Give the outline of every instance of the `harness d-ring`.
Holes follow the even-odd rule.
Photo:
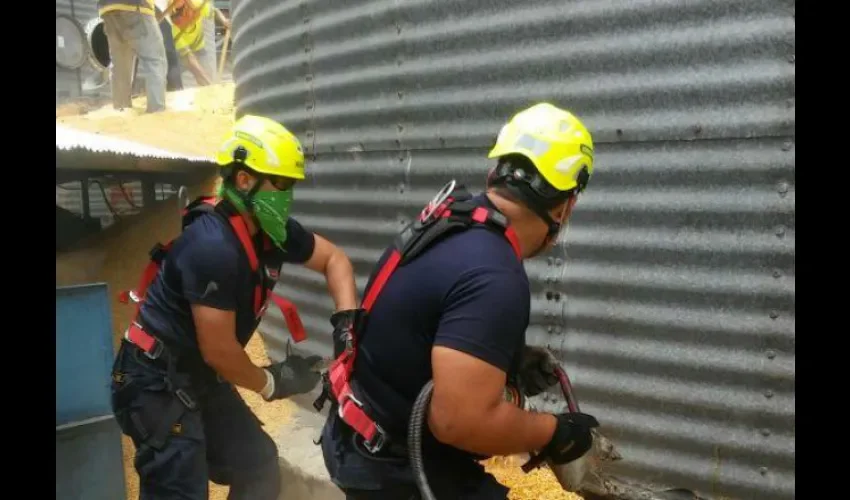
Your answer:
[[[456,185],[456,180],[453,179],[442,188],[426,206],[423,210],[420,216],[420,220],[423,224],[429,222],[437,209],[442,205],[455,189]]]

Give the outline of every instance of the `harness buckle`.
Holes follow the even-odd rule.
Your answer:
[[[339,417],[344,420],[343,410],[346,400],[349,400],[357,406],[358,408],[363,409],[363,403],[358,399],[350,392],[345,394],[341,397],[339,401],[338,412]]]
[[[165,257],[167,252],[165,246],[158,242],[152,247],[152,248],[149,252],[150,259],[158,264],[162,262]]]
[[[162,354],[164,350],[164,346],[162,342],[155,338],[153,346],[149,353],[142,348],[142,353],[147,357],[152,360],[158,359]]]
[[[385,431],[375,422],[376,431],[377,431],[372,440],[363,440],[363,445],[366,450],[373,454],[376,454],[381,451],[386,444],[388,440]]]
[[[177,397],[184,406],[191,411],[194,411],[196,408],[196,403],[187,392],[182,389],[178,389],[174,391],[174,392]]]
[[[331,393],[330,388],[330,384],[329,375],[327,371],[322,374],[322,388],[321,392],[317,398],[313,401],[313,406],[318,412],[322,411],[326,403],[330,399]]]

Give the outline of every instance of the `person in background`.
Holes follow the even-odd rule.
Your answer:
[[[175,0],[171,15],[172,33],[176,49],[180,56],[182,66],[190,72],[199,86],[205,86],[213,83],[216,79],[215,16],[219,15],[223,23],[230,24],[218,10],[213,8],[211,0]]]
[[[138,59],[139,70],[145,81],[145,88],[147,99],[147,113],[162,111],[166,108],[165,97],[168,66],[164,41],[156,20],[153,0],[98,0],[97,5],[109,46],[109,52],[112,63],[111,90],[114,109],[132,108],[132,82],[134,70],[134,58]]]
[[[167,78],[166,91],[175,91],[183,89],[182,76],[181,77],[182,70],[180,64],[179,56],[176,50],[172,33],[171,25],[168,20],[164,18],[164,10],[167,8],[168,0],[157,0],[156,5],[156,15],[159,20],[160,30],[162,34],[167,58]]]

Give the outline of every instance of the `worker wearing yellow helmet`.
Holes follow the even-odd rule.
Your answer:
[[[155,247],[138,289],[125,295],[139,303],[135,320],[128,326],[113,367],[113,410],[123,432],[132,438],[136,448],[135,466],[140,478],[140,499],[174,498],[207,500],[209,481],[230,486],[229,499],[276,500],[281,490],[277,448],[233,386],[253,391],[270,401],[308,392],[318,384],[317,357],[289,353],[285,359],[259,368],[243,350],[259,324],[269,300],[281,308],[291,336],[299,343],[306,336],[293,304],[273,293],[282,264],[297,264],[324,275],[339,318],[352,315],[356,307],[356,290],[351,263],[341,249],[300,225],[290,214],[295,184],[305,178],[304,154],[298,139],[279,122],[265,117],[248,115],[239,119],[214,156],[222,177],[217,196],[200,197],[185,208],[182,233],[170,243]]]
[[[357,322],[337,326],[333,333],[336,359],[330,368],[317,408],[330,401],[332,406],[320,440],[329,475],[349,499],[368,500],[414,498],[505,500],[508,492],[479,462],[489,456],[539,452],[552,464],[567,464],[582,456],[592,445],[591,429],[599,424],[593,416],[580,413],[527,412],[525,398],[541,393],[556,383],[557,358],[546,349],[526,345],[525,333],[530,321],[530,286],[522,261],[551,248],[593,172],[593,146],[590,133],[575,115],[548,103],[539,103],[518,113],[504,125],[489,156],[497,161],[489,174],[487,191],[474,196],[453,182],[449,183],[401,233],[381,257],[367,286]]]

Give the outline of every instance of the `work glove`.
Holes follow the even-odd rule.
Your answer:
[[[262,397],[267,401],[271,401],[286,398],[298,394],[308,393],[316,386],[321,378],[321,374],[317,371],[318,365],[322,358],[316,355],[305,357],[290,353],[284,361],[272,364],[264,368],[267,374],[267,385],[261,392]]]
[[[530,396],[534,396],[539,394],[558,383],[558,377],[556,371],[559,365],[558,361],[548,349],[540,347],[525,346],[523,351],[519,369],[519,382],[520,388],[525,395]]]
[[[331,316],[330,321],[334,329],[332,335],[334,350],[334,358],[338,357],[345,349],[347,342],[353,339],[359,322],[365,311],[358,308],[338,311]]]
[[[556,465],[562,465],[573,461],[584,455],[593,445],[592,429],[599,426],[597,419],[589,414],[579,413],[564,413],[556,415],[557,421],[556,429],[550,441],[540,453]]]

